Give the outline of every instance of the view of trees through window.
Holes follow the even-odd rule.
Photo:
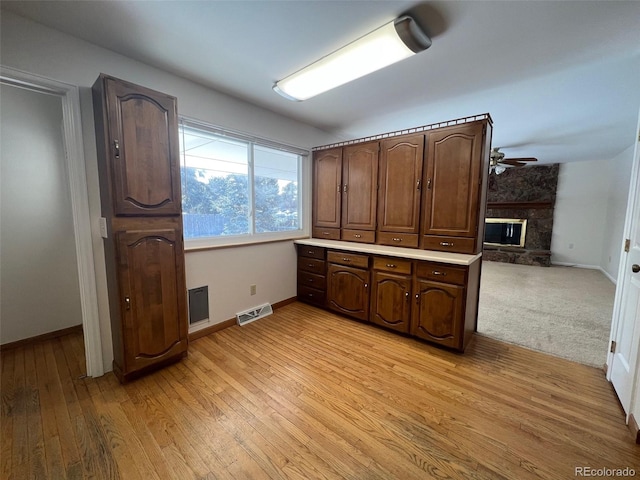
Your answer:
[[[184,238],[216,237],[230,235],[247,235],[300,230],[300,201],[298,192],[300,163],[299,155],[236,138],[181,124],[180,132],[181,170],[183,205]]]

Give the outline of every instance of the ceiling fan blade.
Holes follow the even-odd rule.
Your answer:
[[[537,158],[531,157],[526,157],[516,158],[508,157],[510,158],[506,158],[502,159],[503,162],[508,161],[531,162],[536,162],[538,161]]]
[[[514,159],[506,159],[499,162],[498,163],[505,165],[515,166],[518,167],[524,166],[527,164],[524,162],[517,161]]]

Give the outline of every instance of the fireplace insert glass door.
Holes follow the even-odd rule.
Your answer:
[[[484,243],[490,245],[498,245],[522,247],[526,246],[525,245],[526,227],[527,219],[486,218],[485,229]]]

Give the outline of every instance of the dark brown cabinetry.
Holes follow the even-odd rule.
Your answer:
[[[313,236],[318,238],[340,240],[342,193],[342,148],[333,149],[314,152],[313,163],[314,167],[312,211]]]
[[[379,257],[374,257],[373,268],[371,311],[371,322],[403,333],[409,333],[411,313],[412,269],[411,261],[397,258]]]
[[[121,381],[126,381],[153,367],[178,359],[186,354],[188,326],[182,224],[176,100],[170,96],[101,74],[93,87],[94,106],[102,209],[102,215],[106,218],[108,238],[104,240],[114,354],[114,371]]]
[[[298,249],[298,265],[297,278],[298,288],[297,288],[299,300],[319,306],[324,306],[326,297],[326,274],[325,249],[313,246],[305,246],[301,245]]]
[[[339,252],[329,251],[327,255],[328,264],[327,271],[327,305],[333,310],[361,320],[368,320],[369,312],[369,292],[370,274],[368,268],[369,257],[365,255],[354,254],[346,252]]]
[[[380,173],[378,207],[378,243],[392,246],[417,247],[418,245],[424,142],[424,135],[420,134],[409,136],[403,136],[381,141]]]
[[[419,262],[417,265],[414,286],[414,295],[415,299],[412,316],[411,334],[420,338],[458,349],[462,348],[465,299],[465,286],[467,282],[467,268],[458,267],[430,262]]]
[[[478,242],[479,220],[484,218],[484,202],[482,202],[483,170],[486,166],[483,162],[483,140],[486,134],[486,125],[483,121],[438,129],[428,132],[424,178],[425,190],[423,196],[422,249],[449,251],[464,253],[475,253],[481,250],[482,242]]]
[[[342,197],[341,234],[341,239],[374,244],[375,240],[378,173],[378,154],[379,146],[378,142],[373,142],[344,147],[343,153],[342,188],[343,193]]]

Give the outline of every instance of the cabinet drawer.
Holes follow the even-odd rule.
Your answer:
[[[472,254],[477,253],[474,248],[475,242],[474,238],[439,236],[424,235],[423,238],[423,244],[422,248],[426,250],[446,251],[460,253]]]
[[[304,257],[314,258],[324,260],[325,256],[325,248],[321,247],[302,245],[298,245],[298,255]]]
[[[407,234],[384,232],[378,232],[378,244],[393,246],[416,248],[418,247],[418,243],[419,237],[417,234]]]
[[[312,236],[315,238],[319,238],[333,240],[340,240],[340,229],[334,228],[322,228],[314,227],[312,230]]]
[[[298,282],[299,286],[303,286],[317,289],[322,290],[326,290],[326,276],[321,275],[302,271],[298,271]]]
[[[327,255],[327,259],[329,263],[331,263],[349,266],[360,268],[368,268],[369,261],[369,257],[366,255],[355,254],[347,252],[333,251],[329,251]]]
[[[297,290],[298,298],[299,300],[319,306],[324,306],[325,302],[325,296],[326,296],[324,291],[299,285]]]
[[[466,277],[466,268],[439,263],[429,262],[419,262],[417,266],[417,276],[420,278],[446,283],[454,284],[464,286]]]
[[[325,261],[316,259],[304,257],[298,257],[298,271],[304,271],[314,273],[321,275],[325,275]]]
[[[342,231],[342,240],[347,241],[351,241],[371,244],[375,243],[375,231],[354,230],[344,229]]]
[[[388,257],[374,257],[373,264],[373,268],[376,270],[391,272],[401,274],[411,274],[412,266],[412,261],[398,258]]]

